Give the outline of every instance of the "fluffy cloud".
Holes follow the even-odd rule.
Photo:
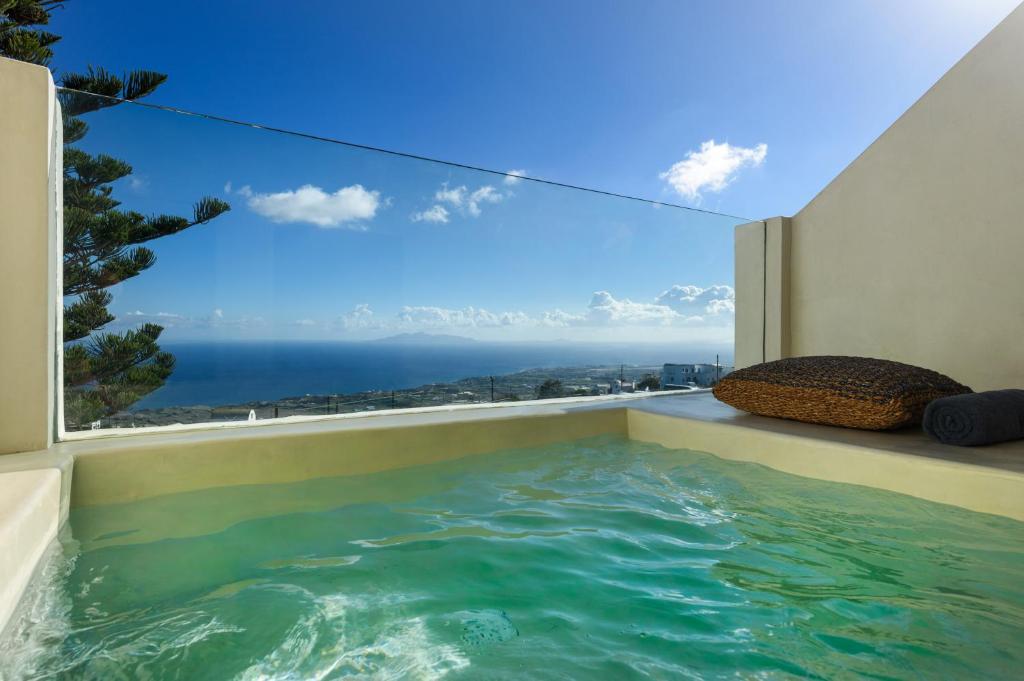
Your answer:
[[[591,334],[603,329],[619,329],[623,327],[659,327],[723,329],[731,326],[736,296],[732,287],[725,285],[700,286],[676,285],[665,290],[651,300],[642,301],[620,298],[605,290],[594,291],[588,305],[575,312],[556,308],[532,313],[516,310],[494,311],[478,307],[404,306],[395,314],[377,315],[368,303],[362,303],[331,321],[313,318],[278,322],[280,326],[322,332],[337,331],[353,332],[356,336],[382,332],[387,333],[468,329],[480,329],[483,336],[504,337],[501,329],[519,330],[520,335],[551,329],[571,329],[576,333]],[[128,329],[144,322],[153,322],[169,328],[203,330],[249,329],[254,331],[274,323],[257,316],[229,317],[218,307],[205,316],[189,316],[166,312],[148,313],[138,310],[119,315],[115,325]]]
[[[767,144],[761,143],[752,148],[733,146],[728,143],[717,144],[713,139],[702,143],[699,151],[688,151],[684,159],[672,165],[668,171],[660,174],[660,178],[666,181],[681,195],[690,200],[700,201],[702,191],[717,192],[721,191],[730,184],[742,168],[760,166],[765,160],[767,152]]]
[[[467,189],[464,185],[453,188],[449,188],[446,182],[435,194],[435,200],[448,203],[456,207],[462,207],[465,201]]]
[[[538,320],[539,324],[543,326],[556,327],[565,327],[575,325],[579,325],[586,321],[586,315],[579,315],[566,312],[559,309],[549,311],[545,311]]]
[[[154,323],[166,326],[175,326],[186,322],[191,318],[178,314],[166,312],[148,313],[141,310],[136,310],[117,316],[117,319],[131,324],[138,323]]]
[[[241,329],[266,326],[267,322],[262,316],[244,316],[236,318],[226,318],[222,309],[216,308],[208,316],[192,316],[166,312],[159,312],[153,313],[137,310],[118,315],[113,325],[117,328],[135,327],[143,323],[154,323],[169,329],[209,329],[226,328]]]
[[[664,291],[655,299],[655,303],[666,306],[680,315],[691,317],[730,315],[735,312],[735,293],[732,287],[725,285],[716,285],[705,288],[694,286],[688,286],[676,285]]]
[[[367,190],[359,184],[341,188],[331,194],[309,183],[296,189],[272,193],[257,193],[246,185],[237,192],[246,198],[249,209],[276,223],[308,223],[324,228],[347,226],[358,229],[358,222],[372,220],[381,204],[380,192]],[[231,188],[229,183],[224,189]]]
[[[525,175],[526,171],[521,169],[513,169],[508,171],[502,182],[508,186],[513,186],[521,182],[521,178]]]
[[[468,200],[467,209],[471,215],[475,217],[480,215],[480,205],[484,203],[497,203],[503,200],[504,196],[495,190],[493,186],[487,185],[479,188],[470,194]]]
[[[665,305],[639,302],[634,302],[628,299],[616,299],[607,291],[597,291],[593,295],[586,314],[585,323],[592,325],[646,325],[650,324],[661,325],[671,324],[678,316],[672,309]]]
[[[484,185],[471,191],[464,184],[453,188],[446,183],[435,192],[434,199],[437,203],[429,209],[413,214],[412,221],[447,222],[450,215],[449,210],[442,204],[446,204],[453,209],[477,217],[481,214],[483,205],[498,203],[505,199],[506,195],[500,192],[491,185]]]
[[[489,327],[502,325],[502,317],[481,308],[468,307],[461,309],[452,309],[430,306],[405,306],[398,315],[398,320],[402,325],[433,328],[440,327]]]
[[[520,311],[515,311],[511,312],[504,312],[499,316],[500,324],[503,326],[521,326],[534,324],[534,320],[527,313]]]
[[[447,223],[449,220],[449,212],[445,207],[439,204],[436,204],[430,208],[413,214],[412,219],[415,223],[422,221],[434,223]]]
[[[378,328],[379,326],[369,305],[364,303],[356,305],[354,309],[340,318],[341,325],[346,329],[365,329]]]
[[[728,324],[734,309],[734,290],[725,284],[706,287],[677,285],[665,290],[651,302],[635,301],[625,298],[617,298],[609,291],[598,291],[593,294],[589,304],[582,313],[572,313],[557,309],[533,315],[520,311],[492,312],[482,308],[470,307],[455,309],[432,306],[405,306],[393,321],[383,322],[377,328],[411,329],[513,327],[601,327],[691,325],[702,323]]]

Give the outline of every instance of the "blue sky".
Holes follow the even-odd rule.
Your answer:
[[[213,2],[137,3],[74,0],[58,13],[54,29],[65,35],[53,67],[155,68],[172,77],[149,101],[428,156],[755,218],[795,213],[1014,6],[1015,1],[788,2],[301,2]],[[402,331],[426,330],[495,339],[722,340],[731,335],[731,228],[737,220],[575,192],[145,110],[120,108],[92,115],[93,131],[82,146],[126,157],[138,171],[116,191],[126,206],[144,211],[182,211],[204,193],[228,197],[235,210],[213,224],[155,243],[159,264],[116,289],[113,310],[123,326],[151,318],[165,322],[168,338],[370,338]]]

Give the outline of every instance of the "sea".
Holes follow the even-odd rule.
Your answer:
[[[632,366],[658,366],[667,362],[714,362],[718,353],[723,364],[731,364],[731,347],[705,347],[646,343],[624,344],[554,342],[544,343],[501,343],[443,339],[425,342],[388,342],[236,341],[164,343],[161,348],[175,355],[175,369],[164,385],[134,405],[132,410],[198,405],[216,406],[312,395],[344,394],[372,390],[398,390],[480,376],[499,376],[525,370],[541,368],[623,365]]]

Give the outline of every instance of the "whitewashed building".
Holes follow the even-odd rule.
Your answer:
[[[711,387],[720,379],[732,371],[733,367],[711,364],[677,364],[667,363],[663,365],[661,376],[661,389],[676,389],[690,387]]]

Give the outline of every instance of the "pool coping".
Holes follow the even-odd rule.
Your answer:
[[[638,441],[652,443],[675,449],[689,449],[711,453],[720,458],[758,464],[783,472],[814,479],[881,489],[970,510],[1024,521],[1024,473],[984,462],[971,463],[945,456],[940,446],[930,454],[902,451],[894,447],[881,448],[857,441],[857,437],[842,439],[817,437],[799,424],[772,429],[752,425],[660,413],[655,410],[630,408],[628,412],[629,438]]]
[[[812,425],[748,415],[717,402],[708,390],[685,393],[650,393],[615,396],[611,399],[568,399],[537,401],[524,404],[470,405],[287,420],[247,427],[172,430],[61,442],[48,451],[0,456],[0,471],[58,467],[62,473],[62,520],[69,506],[103,505],[210,487],[295,481],[317,477],[375,472],[503,449],[611,433],[674,448],[696,449],[730,459],[748,461],[806,477],[874,487],[1024,521],[1024,441],[975,449],[942,446],[915,430],[879,433]]]

